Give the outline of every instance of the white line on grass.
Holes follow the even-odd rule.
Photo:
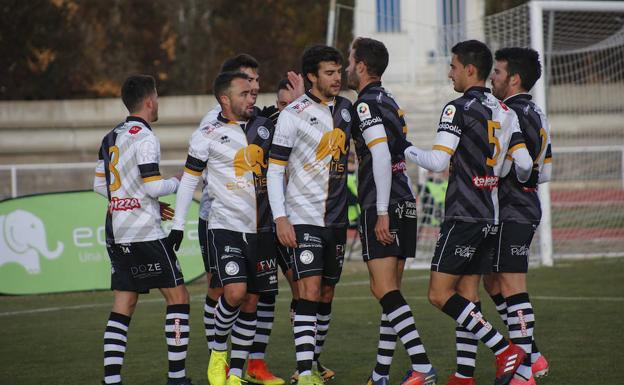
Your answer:
[[[4,312],[0,312],[0,317],[4,317],[60,311],[111,307],[113,303],[99,303],[95,304],[89,304],[66,306],[52,307],[24,310]],[[532,296],[531,298],[536,300],[557,301],[575,301],[580,302],[585,301],[608,302],[624,302],[624,297],[590,297],[584,296],[572,297],[550,296]],[[372,296],[338,296],[333,299],[336,301],[359,301],[368,300],[375,301]],[[163,298],[154,298],[152,299],[141,299],[138,303],[163,303]],[[427,296],[405,296],[406,299],[413,300],[427,300]],[[206,297],[203,295],[192,296],[192,300],[202,300]],[[278,302],[290,302],[290,298],[278,297]],[[353,286],[357,283],[352,281],[350,286]],[[367,280],[364,284],[368,284]]]

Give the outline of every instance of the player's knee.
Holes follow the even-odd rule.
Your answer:
[[[319,302],[321,298],[321,292],[320,287],[308,286],[306,286],[299,292],[300,298],[315,302]]]
[[[246,295],[246,290],[242,288],[234,288],[230,290],[225,290],[224,295],[227,302],[227,303],[231,305],[231,306],[238,307],[242,305],[245,299]]]
[[[448,299],[449,296],[444,292],[433,288],[429,288],[428,294],[428,298],[430,303],[437,308],[441,309],[444,305]]]

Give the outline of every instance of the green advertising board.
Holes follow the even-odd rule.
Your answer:
[[[0,202],[0,294],[31,294],[106,289],[110,288],[110,261],[106,250],[104,225],[107,206],[107,199],[91,191],[44,194],[11,199]],[[199,207],[198,202],[193,202],[189,210],[184,242],[177,253],[186,283],[202,275],[204,270],[198,239],[197,222]],[[160,198],[173,206],[176,195]],[[171,220],[162,223],[166,233],[170,231]]]

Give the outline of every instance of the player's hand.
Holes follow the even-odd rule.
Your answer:
[[[278,239],[283,246],[294,248],[297,247],[296,237],[295,235],[294,228],[286,216],[277,218],[275,221],[276,225],[276,231]]]
[[[398,154],[403,155],[406,149],[412,146],[413,144],[406,139],[399,135],[396,139],[391,147],[391,153],[394,154]]]
[[[377,239],[381,244],[386,245],[391,245],[394,241],[394,236],[390,233],[389,228],[389,217],[387,213],[383,215],[377,215],[377,221],[375,227],[375,234]]]
[[[534,191],[537,187],[537,186],[539,179],[539,171],[537,168],[533,168],[531,172],[531,174],[529,178],[526,182],[522,183],[523,189],[523,190]]]
[[[165,221],[173,219],[175,212],[175,210],[167,203],[159,201],[160,209],[161,221]]]
[[[172,229],[169,234],[167,238],[167,240],[171,247],[176,251],[178,251],[182,242],[184,234],[182,230],[178,230]]]
[[[305,93],[305,84],[302,75],[297,73],[293,71],[288,71],[287,75],[290,85],[287,86],[292,93],[295,98],[299,97]]]

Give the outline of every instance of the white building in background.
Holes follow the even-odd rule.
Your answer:
[[[484,16],[485,6],[485,0],[356,0],[354,12],[354,36],[370,37],[384,42],[390,52],[390,64],[383,78],[386,83],[425,83],[436,78],[435,59],[440,55],[446,54],[451,47],[444,47],[444,42],[439,37],[439,30],[446,25],[466,22],[480,19]],[[465,38],[478,38],[478,36],[468,36]]]

